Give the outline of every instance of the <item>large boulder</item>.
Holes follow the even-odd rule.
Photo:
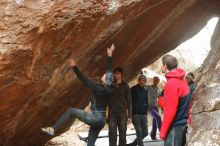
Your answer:
[[[196,146],[200,145],[205,146],[216,146],[220,145],[220,118],[220,78],[219,74],[220,70],[220,22],[218,22],[214,35],[212,37],[211,45],[212,49],[209,54],[207,58],[204,62],[199,72],[197,89],[193,98],[192,120],[191,131],[189,135],[189,141],[190,139],[189,145]]]
[[[70,69],[62,65],[72,52],[77,61],[78,66],[89,76],[93,78],[99,76],[105,72],[106,65],[106,48],[113,43],[116,45],[117,49],[114,55],[114,66],[120,65],[125,68],[125,79],[128,81],[135,77],[138,70],[151,63],[165,53],[175,48],[177,45],[191,37],[201,29],[211,17],[220,15],[220,0],[172,0],[92,0],[88,1],[80,0],[31,0],[27,1],[23,0],[0,0],[0,7],[0,83],[1,87],[0,102],[0,138],[0,145],[9,146],[41,146],[51,138],[41,133],[40,127],[50,125],[69,107],[85,108],[89,101],[88,97],[90,93],[76,78]],[[212,98],[212,91],[207,92],[207,98]],[[206,67],[209,69],[215,67],[211,65]],[[213,63],[217,65],[217,59]],[[213,69],[213,74],[217,74]]]

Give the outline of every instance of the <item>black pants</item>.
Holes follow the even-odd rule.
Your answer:
[[[108,120],[109,130],[109,146],[116,146],[117,144],[117,129],[118,127],[119,135],[119,146],[126,146],[126,138],[127,122],[127,117],[126,112],[115,113],[111,113],[110,111]]]
[[[147,115],[134,115],[132,119],[133,123],[136,133],[137,138],[136,139],[133,143],[133,145],[144,146],[143,141],[143,140],[148,134],[147,119]]]
[[[85,112],[84,110],[73,108],[69,108],[69,109],[65,111],[65,112],[52,127],[53,127],[55,131],[58,131],[61,127],[64,124],[68,121],[73,117],[76,118],[90,126],[90,128],[88,138],[88,142],[87,146],[94,146],[94,145],[99,133],[104,126],[105,124],[105,112],[103,111],[99,111]]]
[[[182,125],[178,126],[173,126],[170,130],[164,142],[164,146],[185,146],[186,142],[186,140],[187,126],[185,125]]]

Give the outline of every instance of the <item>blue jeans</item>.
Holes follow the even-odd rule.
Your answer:
[[[134,115],[132,119],[133,124],[135,129],[137,138],[136,139],[133,143],[133,145],[144,146],[143,141],[144,138],[148,135],[147,116],[148,115]]]
[[[65,111],[65,112],[52,127],[53,127],[55,131],[58,131],[61,127],[61,126],[67,122],[72,118],[76,118],[90,126],[90,128],[88,138],[88,146],[94,146],[94,145],[99,133],[104,126],[105,124],[105,112],[95,110],[95,111],[90,112],[86,112],[83,110],[75,108],[70,108]]]
[[[187,127],[188,129],[187,125],[182,125],[178,126],[175,126],[171,127],[171,128],[164,142],[164,146],[185,146],[186,142],[186,139]]]
[[[106,79],[105,79],[106,81],[106,85],[112,86],[113,84],[113,78],[112,65],[112,57],[108,57],[108,60],[106,74]]]
[[[113,84],[113,75],[112,71],[107,71],[106,74],[106,85],[112,86]]]

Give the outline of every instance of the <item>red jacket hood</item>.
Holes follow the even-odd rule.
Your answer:
[[[166,78],[169,79],[170,78],[174,78],[183,79],[185,76],[185,71],[184,70],[180,68],[175,68],[177,69],[172,70],[166,74]]]

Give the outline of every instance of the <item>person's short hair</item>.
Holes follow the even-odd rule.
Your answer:
[[[168,70],[170,71],[176,68],[177,68],[178,64],[178,62],[176,58],[171,55],[166,55],[162,57],[163,66],[164,65],[166,65]]]
[[[159,82],[160,80],[160,78],[156,76],[152,79],[155,80],[156,78]]]
[[[118,67],[114,69],[113,72],[113,73],[118,72],[120,72],[123,76],[124,71],[122,67]]]
[[[140,74],[138,78],[138,81],[143,80],[145,80],[146,82],[147,79],[145,75],[141,74]]]

